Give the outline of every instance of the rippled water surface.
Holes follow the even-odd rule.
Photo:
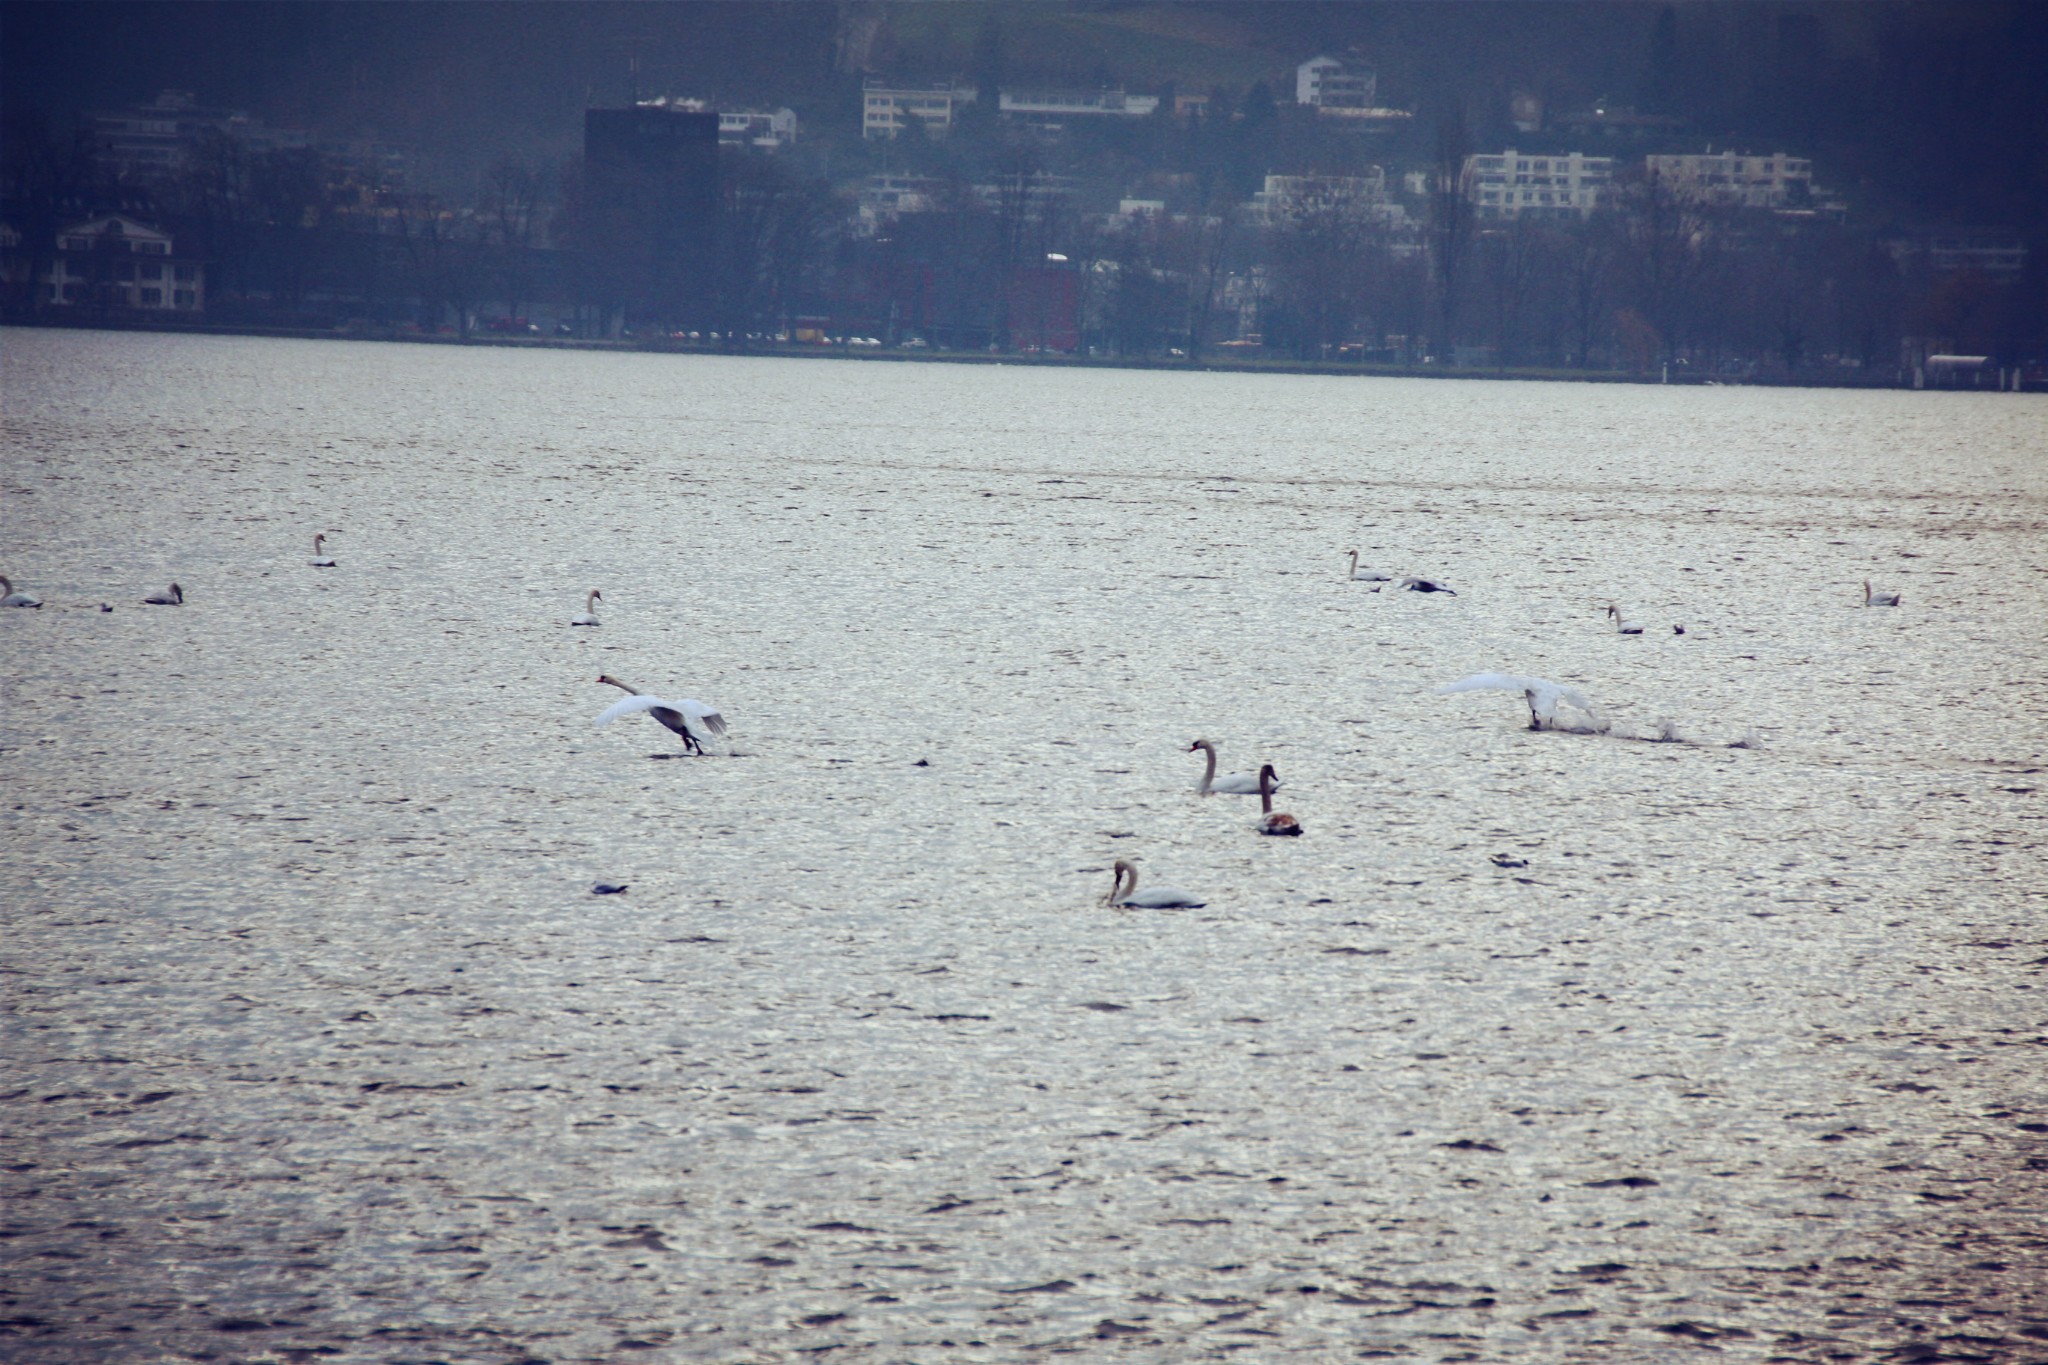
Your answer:
[[[0,1352],[21,1361],[1290,1361],[2048,1361],[2048,1145],[2043,824],[2048,805],[2048,402],[2040,397],[1438,382],[702,358],[8,331],[0,568],[46,606],[0,612],[0,898],[5,900],[6,1282]],[[696,758],[644,715],[595,731],[603,674],[721,708],[735,752]],[[1434,689],[1494,668],[1572,683],[1614,719],[1608,737],[1529,732],[1518,695]],[[1199,735],[1236,771],[1274,762],[1305,838],[1259,838],[1256,798],[1194,795]],[[1207,897],[1194,911],[1106,908],[1115,859]],[[1375,568],[1441,577],[1458,596],[1381,592],[1344,578],[1350,548]],[[596,587],[601,627],[567,626]],[[1863,609],[1864,578],[1905,604]],[[1647,627],[1613,634],[1610,598]],[[186,606],[140,605],[175,579]],[[308,567],[316,530],[339,567]]]

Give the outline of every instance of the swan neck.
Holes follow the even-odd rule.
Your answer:
[[[1262,805],[1262,814],[1272,814],[1272,779],[1273,775],[1271,765],[1263,766],[1259,775],[1259,788]]]
[[[1217,770],[1217,755],[1214,746],[1206,741],[1200,741],[1200,747],[1204,750],[1206,759],[1205,771],[1198,790],[1205,794],[1210,791]]]
[[[4,575],[0,575],[0,596],[12,595],[12,581]]]

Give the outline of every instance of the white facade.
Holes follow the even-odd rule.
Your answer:
[[[1644,157],[1647,170],[1677,192],[1715,202],[1757,208],[1780,208],[1792,203],[1808,203],[1813,195],[1811,161],[1779,152],[1768,155],[1735,153],[1655,154]]]
[[[1143,118],[1155,112],[1160,102],[1157,96],[1129,95],[1121,89],[1105,89],[1091,92],[1057,91],[1002,91],[999,96],[999,111],[1004,120],[1050,129],[1062,128],[1068,121],[1110,118]]]
[[[1373,70],[1324,55],[1319,55],[1297,66],[1297,104],[1325,108],[1365,109],[1373,106],[1376,98],[1376,74]]]
[[[1501,153],[1468,156],[1462,170],[1462,191],[1480,219],[1504,219],[1524,216],[1589,216],[1612,185],[1615,158],[1574,153],[1558,155],[1526,155],[1510,149]]]
[[[901,87],[878,81],[869,81],[863,88],[863,136],[871,140],[896,138],[907,128],[921,129],[929,135],[941,135],[950,130],[962,106],[975,102],[977,95],[975,89],[951,84],[927,87]]]

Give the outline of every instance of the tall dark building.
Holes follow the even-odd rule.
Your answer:
[[[605,302],[636,324],[685,324],[707,315],[708,287],[716,251],[719,199],[718,114],[640,104],[626,109],[587,109],[585,129],[586,248],[592,283]]]

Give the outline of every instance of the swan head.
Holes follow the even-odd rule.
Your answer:
[[[316,554],[320,552],[325,540],[324,534],[316,533],[314,540],[314,549]]]
[[[1127,879],[1131,882],[1134,890],[1137,876],[1135,866],[1126,860],[1119,859],[1113,863],[1113,884],[1107,903],[1111,905],[1115,905]]]
[[[590,599],[595,600],[603,600],[601,590],[592,589],[589,595]]]
[[[617,679],[608,674],[602,674],[597,677],[596,682],[602,684],[622,686]]]
[[[1206,739],[1197,739],[1189,745],[1187,751],[1192,752],[1204,750],[1214,753],[1214,744]]]

